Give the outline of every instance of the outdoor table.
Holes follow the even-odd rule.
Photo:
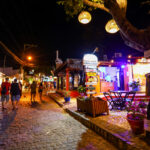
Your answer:
[[[125,101],[125,97],[126,99],[130,91],[121,90],[117,90],[115,91],[110,91],[110,93],[113,93],[115,97],[116,98],[123,101],[124,99]]]
[[[113,101],[114,105],[118,107],[120,107],[120,109],[124,109],[122,108],[125,107],[125,103],[128,101],[133,101],[133,100],[135,96],[136,92],[132,91],[116,90],[118,91],[110,91],[110,93],[113,93],[115,97],[115,99],[118,99],[115,101]],[[132,96],[129,98],[129,97],[131,94]]]

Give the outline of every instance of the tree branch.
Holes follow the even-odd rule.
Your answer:
[[[87,5],[92,7],[101,9],[109,13],[110,13],[108,9],[103,5],[105,4],[96,3],[89,0],[83,0],[83,3]]]
[[[138,50],[140,49],[138,48],[143,48],[140,51],[148,50],[150,47],[150,28],[144,29],[138,29],[130,23],[126,17],[122,12],[122,11],[116,1],[117,0],[105,0],[104,3],[105,7],[109,9],[110,12],[117,24],[120,30],[120,31],[125,38],[129,40],[127,41],[131,43],[135,46],[134,48]],[[131,45],[129,44],[128,44],[129,46]]]

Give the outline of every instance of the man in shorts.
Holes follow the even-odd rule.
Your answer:
[[[20,92],[21,88],[19,84],[17,83],[17,79],[14,79],[14,81],[11,85],[11,90],[10,91],[11,95],[11,99],[13,108],[13,110],[18,109],[18,103],[20,99]]]
[[[9,78],[7,78],[6,77],[5,82],[2,82],[1,89],[1,95],[2,107],[2,111],[3,111],[8,108],[5,107],[9,101],[9,92],[11,85],[9,82]],[[6,100],[6,104],[4,104],[5,102]]]

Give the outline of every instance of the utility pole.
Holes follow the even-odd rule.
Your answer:
[[[34,46],[34,48],[38,46],[39,45],[29,44],[24,44],[24,47],[22,56],[22,60],[25,61],[25,53],[26,49],[33,48]],[[23,84],[24,76],[24,72],[23,65],[21,65],[20,68],[21,76],[22,82]]]

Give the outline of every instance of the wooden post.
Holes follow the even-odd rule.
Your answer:
[[[67,67],[66,72],[66,91],[70,90],[69,89],[69,69]]]
[[[20,71],[22,83],[23,85],[24,77],[24,70],[22,64],[20,67]]]

